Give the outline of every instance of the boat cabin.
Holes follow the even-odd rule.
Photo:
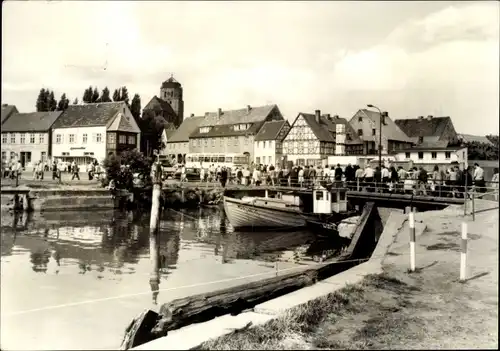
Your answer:
[[[313,189],[313,212],[320,214],[330,214],[333,212],[338,213],[347,212],[347,189],[343,188],[332,188],[331,190],[321,187]]]

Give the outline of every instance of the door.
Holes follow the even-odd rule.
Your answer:
[[[31,162],[31,152],[20,152],[20,157],[21,165],[24,169],[25,168],[27,164]]]

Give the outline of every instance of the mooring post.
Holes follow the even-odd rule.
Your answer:
[[[467,230],[468,230],[466,222],[462,222],[461,249],[460,273],[460,281],[463,282],[466,280],[466,272],[467,250]]]
[[[415,226],[414,213],[411,209],[409,215],[409,220],[410,240],[410,272],[414,272],[416,268],[415,249]]]
[[[156,298],[158,289],[154,288],[159,286],[159,258],[158,235],[159,220],[161,209],[160,203],[162,184],[162,172],[161,165],[158,161],[153,164],[151,174],[153,183],[151,215],[150,220],[150,233],[149,237],[150,241],[150,252],[151,268],[150,285],[152,289],[153,297],[153,303],[156,303]]]
[[[472,200],[471,198],[472,204],[472,218],[474,222],[475,220],[475,191],[473,191],[472,194]]]
[[[359,193],[360,189],[360,180],[358,176],[357,181],[357,190]]]

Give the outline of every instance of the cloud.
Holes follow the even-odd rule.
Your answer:
[[[158,94],[161,82],[173,74],[183,84],[186,113],[200,114],[220,108],[241,108],[249,104],[254,106],[271,102],[276,103],[287,117],[293,118],[299,113],[320,109],[325,112],[349,117],[368,103],[380,105],[396,118],[432,114],[452,115],[456,129],[482,134],[498,129],[498,3],[475,3],[450,6],[437,2],[368,2],[291,2],[80,2],[67,1],[58,3],[32,2],[5,2],[2,9],[2,101],[16,104],[21,111],[32,111],[40,87],[52,88],[58,96],[64,92],[72,99],[81,97],[84,89],[90,85],[112,89],[126,85],[131,94],[140,93],[143,107],[153,95]],[[471,115],[481,117],[483,122],[470,125]]]

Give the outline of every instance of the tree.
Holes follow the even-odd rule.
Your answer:
[[[138,172],[140,177],[146,180],[150,179],[151,166],[153,162],[152,158],[145,157],[141,152],[135,150],[129,150],[122,152],[119,156],[111,155],[106,158],[103,164],[107,175],[107,179],[111,180],[115,180],[117,188],[131,188],[131,175]],[[127,165],[130,167],[129,171],[123,171],[120,166],[122,165]]]
[[[498,160],[498,147],[494,145],[493,146],[489,144],[473,141],[464,145],[468,147],[468,160]]]
[[[67,109],[69,105],[69,99],[67,98],[65,93],[63,93],[59,101],[57,108],[58,111],[63,111]]]
[[[73,105],[78,105],[79,101],[78,102],[78,98],[75,98],[74,102],[73,100]]]
[[[112,101],[110,97],[110,92],[108,88],[106,86],[102,91],[101,95],[100,102],[110,102]]]
[[[97,87],[95,87],[92,93],[91,102],[94,103],[99,102],[99,93]]]
[[[48,98],[48,111],[55,111],[57,108],[58,104],[56,98],[55,100],[54,92],[52,91],[50,91]],[[46,93],[48,91],[47,89]]]
[[[46,90],[43,88],[42,88],[39,93],[36,103],[36,111],[39,112],[43,112],[48,111],[48,102]]]
[[[153,150],[162,150],[165,146],[162,141],[161,137],[164,129],[165,121],[163,117],[159,116],[152,110],[143,110],[142,118],[139,120],[140,122],[139,126],[141,130],[142,134],[141,140],[144,142],[143,147],[147,155],[151,154]]]
[[[120,98],[120,89],[115,89],[113,95],[113,100],[114,102],[121,101]]]
[[[128,91],[126,87],[124,86],[121,88],[120,99],[119,101],[123,101],[126,102],[127,106],[129,104],[129,100]]]
[[[91,86],[85,90],[83,95],[82,99],[84,103],[90,103],[92,99],[92,97],[93,91]]]
[[[141,100],[139,94],[135,94],[132,100],[130,110],[136,121],[139,121],[140,117],[141,109]]]
[[[489,134],[491,135],[486,135],[486,138],[491,142],[498,148],[499,144],[499,136],[497,135],[493,135]]]

